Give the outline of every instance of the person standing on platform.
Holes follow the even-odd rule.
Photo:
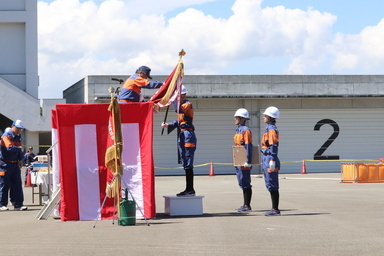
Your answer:
[[[151,69],[146,66],[140,66],[136,71],[136,73],[131,76],[126,80],[121,89],[119,97],[119,103],[134,102],[140,102],[145,101],[141,94],[141,88],[151,89],[155,89],[160,88],[163,84],[163,82],[157,81],[152,82],[147,79],[153,79],[150,75]]]
[[[162,123],[161,126],[163,128],[168,128],[168,134],[176,128],[180,130],[178,141],[178,147],[179,155],[185,171],[186,179],[186,186],[185,190],[177,194],[177,196],[195,196],[194,183],[194,173],[193,169],[194,153],[196,149],[197,139],[195,133],[195,129],[193,124],[194,110],[191,102],[186,99],[187,91],[186,87],[182,85],[181,97],[179,106],[176,105],[176,101],[174,101],[174,107],[176,112],[178,112],[178,119],[170,123]]]
[[[21,137],[21,133],[24,128],[21,120],[17,120],[12,123],[11,130],[3,134],[1,141],[0,152],[0,210],[3,211],[7,210],[9,191],[11,188],[12,192],[12,199],[14,206],[14,210],[27,210],[28,208],[23,205],[24,197],[22,187],[21,171],[20,168],[23,157]]]
[[[237,126],[236,132],[234,138],[234,144],[237,146],[244,146],[246,151],[246,161],[243,166],[235,166],[236,175],[239,185],[243,192],[243,204],[240,208],[236,209],[239,212],[248,212],[252,211],[251,205],[252,191],[251,181],[252,157],[252,151],[253,147],[252,140],[252,133],[246,125],[246,121],[250,119],[249,116],[249,112],[243,108],[239,108],[235,113],[234,117],[234,121]]]
[[[261,145],[262,144],[261,150],[262,156],[262,166],[266,188],[270,192],[272,204],[272,209],[264,214],[266,216],[280,216],[281,214],[279,208],[279,187],[278,172],[280,169],[280,161],[278,157],[279,136],[279,132],[276,126],[276,119],[278,119],[280,114],[278,108],[272,106],[267,108],[263,114],[263,121],[267,124],[266,129],[262,137]]]

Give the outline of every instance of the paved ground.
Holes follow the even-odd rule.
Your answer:
[[[93,221],[71,222],[61,222],[50,217],[46,220],[38,220],[34,218],[42,207],[31,204],[31,188],[24,188],[26,199],[25,204],[29,206],[29,210],[25,212],[13,211],[0,212],[0,255],[140,255],[290,255],[360,255],[384,255],[384,219],[383,214],[384,198],[384,183],[356,184],[340,183],[340,174],[333,174],[289,174],[280,176],[282,217],[266,217],[262,214],[270,208],[270,197],[264,186],[263,179],[253,175],[253,198],[252,202],[253,212],[242,214],[233,210],[242,204],[242,194],[233,175],[199,176],[195,178],[195,188],[199,195],[204,195],[204,212],[203,216],[171,217],[164,214],[164,195],[173,195],[183,189],[184,183],[184,176],[156,177],[156,189],[157,219],[149,220],[150,226],[146,225],[144,220],[138,220],[136,226],[120,226],[110,221],[98,221],[95,229]]]

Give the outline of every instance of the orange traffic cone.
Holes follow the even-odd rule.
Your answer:
[[[215,176],[213,162],[211,161],[210,167],[210,171],[209,176]]]
[[[305,160],[303,160],[302,163],[301,174],[307,174],[305,162]]]
[[[28,169],[27,177],[26,180],[25,187],[32,187],[31,178],[30,170]]]

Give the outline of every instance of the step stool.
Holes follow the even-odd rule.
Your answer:
[[[204,196],[199,196],[195,195],[197,196],[184,197],[170,196],[163,196],[165,199],[165,214],[172,216],[191,215],[202,215],[203,213],[203,204],[202,200]]]

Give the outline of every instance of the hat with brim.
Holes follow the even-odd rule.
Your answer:
[[[149,79],[153,79],[152,78],[150,75],[151,69],[149,67],[145,66],[142,66],[138,68],[137,71],[140,71],[145,73]]]
[[[21,120],[15,120],[12,125],[18,128],[23,129],[24,129],[24,128],[23,124]]]

